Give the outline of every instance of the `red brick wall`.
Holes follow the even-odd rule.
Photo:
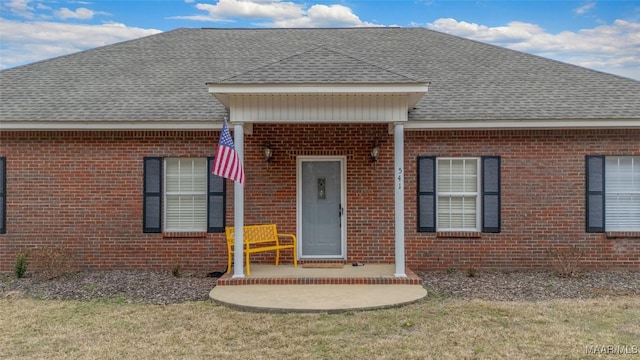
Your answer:
[[[63,245],[81,268],[146,268],[170,270],[177,261],[185,269],[220,270],[211,265],[226,262],[226,249],[222,234],[210,234],[205,238],[163,238],[162,234],[146,234],[142,232],[142,196],[143,156],[166,156],[199,157],[212,156],[219,134],[211,132],[2,132],[0,139],[0,156],[7,157],[7,234],[0,235],[0,270],[12,270],[16,252],[55,245]]]
[[[410,131],[405,132],[405,199],[407,264],[413,269],[478,268],[536,268],[549,266],[546,249],[575,243],[586,250],[586,265],[597,268],[640,268],[640,238],[608,238],[603,234],[587,234],[584,230],[584,156],[588,154],[621,155],[640,155],[640,130],[582,130],[577,131]],[[185,270],[220,271],[226,264],[226,248],[223,234],[208,234],[204,237],[186,238],[166,238],[161,234],[142,234],[142,159],[146,156],[212,157],[219,135],[216,131],[88,132],[5,132],[0,133],[0,156],[7,157],[7,234],[0,235],[0,271],[11,271],[17,251],[63,244],[81,268],[144,268],[170,270],[178,261]],[[303,155],[339,155],[347,158],[347,189],[348,261],[394,262],[393,138],[386,125],[331,125],[254,125],[253,135],[245,135],[245,169],[247,180],[245,192],[245,224],[277,222],[280,232],[296,233],[296,157]],[[498,234],[481,234],[479,238],[454,238],[416,232],[416,156],[467,156],[500,155],[502,160],[502,232]],[[233,225],[233,184],[228,182],[227,223]],[[262,158],[262,146],[267,144],[274,149],[273,161],[267,165]],[[381,149],[378,164],[370,162],[369,151],[377,142]],[[258,256],[255,260],[270,261],[270,256]]]
[[[549,267],[549,257],[544,251],[575,245],[586,252],[583,264],[591,268],[640,268],[640,238],[609,239],[603,233],[585,233],[585,155],[640,155],[640,130],[525,131],[432,131],[407,132],[405,137],[406,183],[407,192],[406,239],[408,257],[407,264],[413,268],[443,269],[448,268],[534,268]],[[416,233],[415,201],[416,157],[425,155],[436,156],[470,156],[493,155],[501,156],[501,202],[502,228],[499,234],[481,234],[479,238],[438,237],[435,233]]]

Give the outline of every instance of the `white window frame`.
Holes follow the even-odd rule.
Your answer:
[[[481,221],[481,197],[482,162],[480,157],[437,157],[435,162],[436,170],[436,190],[435,194],[436,208],[436,227],[437,231],[474,232],[481,231],[482,224]],[[439,179],[440,171],[440,161],[451,161],[453,160],[463,160],[465,161],[472,160],[476,162],[476,167],[477,171],[476,176],[476,192],[471,192],[464,191],[460,192],[441,192],[440,189]],[[475,214],[475,227],[471,228],[440,227],[439,205],[440,198],[445,196],[450,197],[475,197],[476,201]]]
[[[640,231],[640,176],[633,176],[640,172],[640,156],[605,156],[605,231]],[[621,169],[621,163],[626,160],[631,162],[631,169]],[[620,186],[629,186],[628,188]]]
[[[208,167],[207,158],[189,158],[172,157],[164,159],[163,174],[163,190],[164,188],[163,214],[164,232],[207,232],[207,181],[208,177],[207,170]],[[178,166],[181,167],[191,161],[192,182],[198,175],[194,172],[198,171],[194,162],[198,161],[202,162],[203,167],[201,176],[204,183],[202,191],[181,191],[179,188],[178,191],[169,191],[167,186],[169,169],[168,162],[178,160]],[[183,223],[176,227],[171,227],[167,225],[174,221],[169,221],[168,208],[170,201],[174,197],[187,200],[191,197],[191,202],[195,203],[198,197],[202,198],[200,206],[204,207],[204,217],[198,220],[202,223],[198,226],[195,221],[193,212],[196,206],[191,207],[192,211],[190,225],[188,219],[190,215],[186,214]]]

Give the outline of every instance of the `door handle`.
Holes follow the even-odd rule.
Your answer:
[[[338,206],[339,224],[340,228],[341,227],[341,223],[342,217],[344,210],[340,203]]]

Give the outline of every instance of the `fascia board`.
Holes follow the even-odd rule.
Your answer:
[[[406,130],[444,130],[467,129],[636,129],[640,128],[640,119],[545,119],[543,120],[434,120],[424,121],[410,120],[403,125]]]
[[[205,122],[194,122],[168,121],[164,122],[152,121],[3,121],[0,124],[0,130],[7,131],[14,131],[25,130],[29,131],[46,130],[218,130],[222,128],[222,122],[212,120]]]

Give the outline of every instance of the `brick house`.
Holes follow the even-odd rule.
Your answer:
[[[457,268],[536,269],[550,266],[549,251],[576,248],[584,252],[583,265],[599,269],[640,268],[640,82],[419,28],[373,28],[365,29],[181,29],[2,71],[0,82],[0,271],[11,271],[18,251],[62,245],[80,268],[124,268],[169,269],[176,263],[189,270],[221,270],[227,262],[224,226],[276,223],[280,231],[298,235],[298,259],[396,264],[396,276],[403,276],[405,266],[418,270]],[[209,174],[224,117],[228,117],[237,150],[243,154],[246,188]],[[251,259],[268,262],[268,254]]]

